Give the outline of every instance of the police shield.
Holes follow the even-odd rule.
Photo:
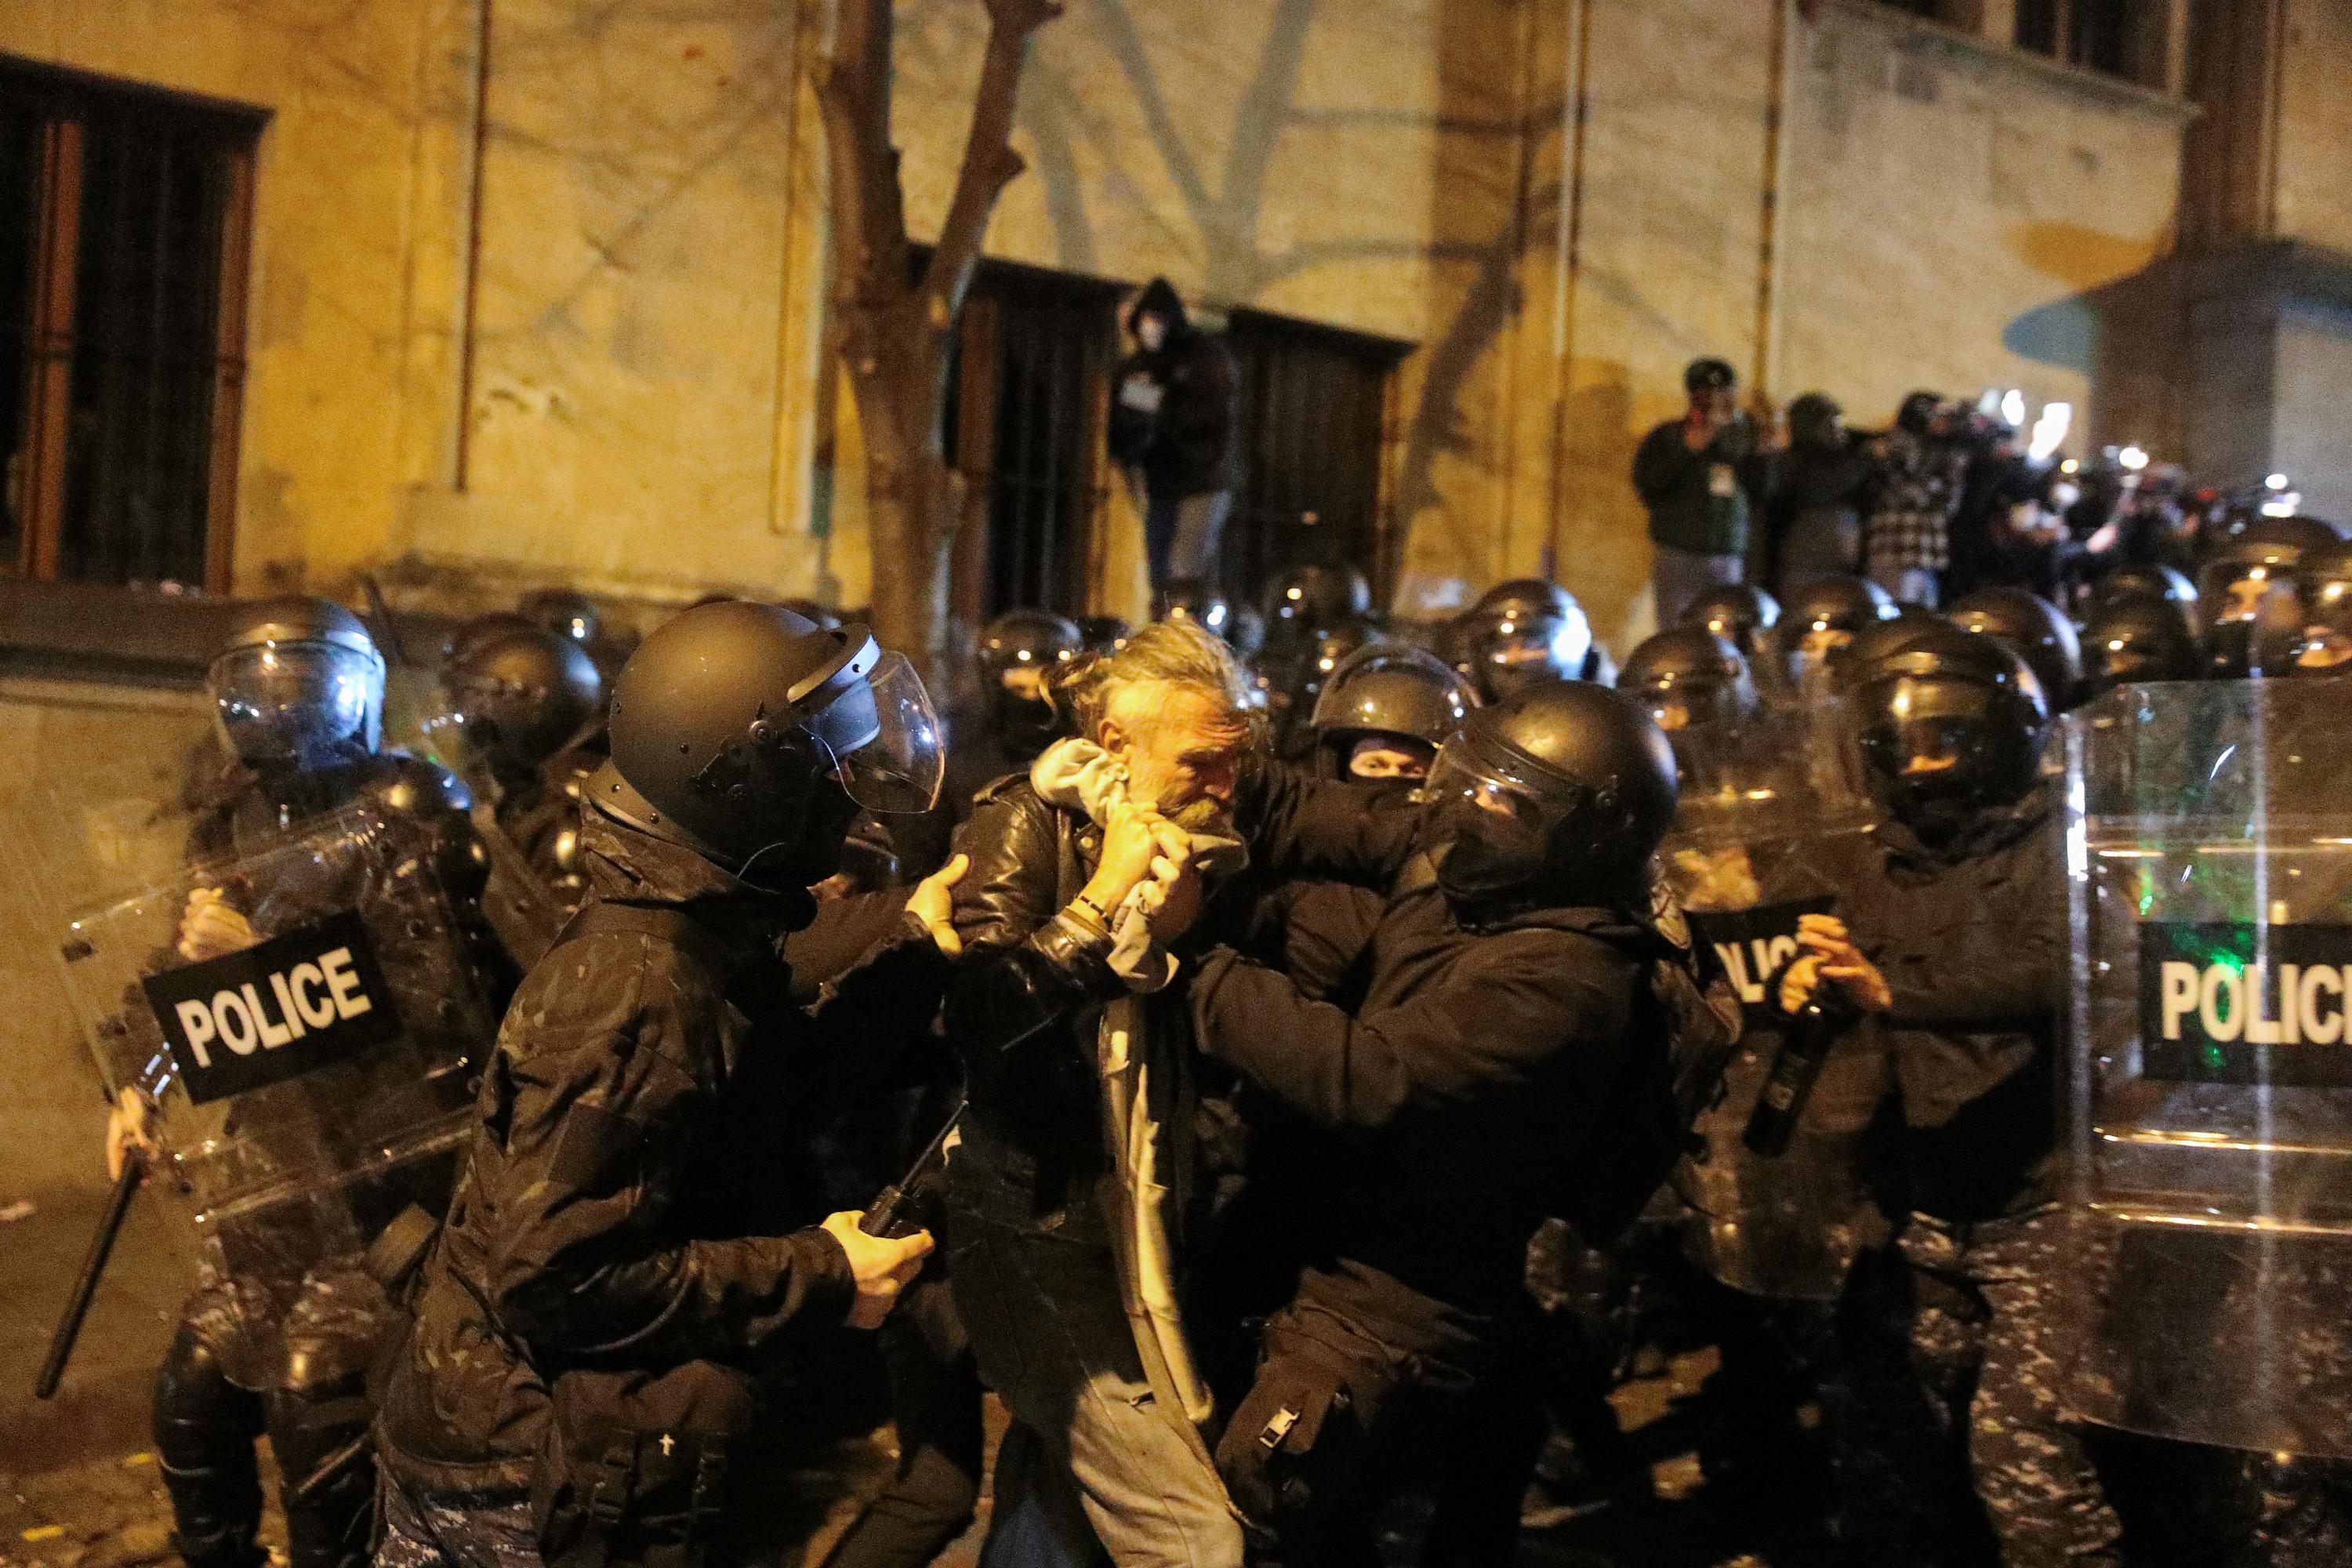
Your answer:
[[[2074,1224],[2074,1311],[2085,1343],[2069,1358],[2072,1405],[2086,1418],[2119,1428],[2271,1453],[2352,1457],[2352,751],[2344,719],[2352,682],[2326,679],[2121,687],[2077,717],[2067,733],[2074,971],[2067,1194]]]
[[[1883,1097],[1886,1068],[1874,1029],[1864,1026],[1837,1039],[1801,1100],[1786,1150],[1768,1156],[1750,1148],[1745,1134],[1789,1042],[1769,984],[1795,953],[1801,916],[1838,911],[1837,888],[1868,849],[1872,814],[1858,784],[1851,747],[1835,703],[1769,711],[1739,723],[1679,731],[1675,737],[1684,784],[1676,826],[1661,851],[1665,875],[1686,910],[1696,939],[1712,949],[1741,997],[1747,1025],[1719,1100],[1698,1120],[1699,1148],[1677,1170],[1686,1255],[1727,1286],[1779,1299],[1833,1300],[1857,1251],[1884,1236],[1884,1224],[1871,1197],[1864,1133]]]
[[[354,1253],[410,1203],[441,1197],[470,1112],[469,1077],[492,1028],[458,930],[421,835],[365,807],[312,820],[230,858],[189,864],[70,918],[60,942],[68,997],[93,1046],[109,1094],[133,1089],[148,1108],[148,1131],[160,1151],[151,1185],[185,1211],[216,1259],[236,1272],[291,1281],[315,1260]]]

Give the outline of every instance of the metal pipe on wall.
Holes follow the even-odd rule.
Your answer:
[[[1591,0],[1566,0],[1566,53],[1563,64],[1561,187],[1557,205],[1556,257],[1552,309],[1553,406],[1547,535],[1540,566],[1544,576],[1557,578],[1560,531],[1569,502],[1567,478],[1574,337],[1573,318],[1580,279],[1591,35]]]
[[[484,169],[488,135],[488,96],[489,89],[493,0],[476,0],[476,18],[470,158],[465,226],[465,257],[458,314],[458,368],[451,473],[452,489],[463,493],[469,485],[471,409],[476,364],[477,308],[482,246],[481,237],[484,198]]]
[[[1770,0],[1775,11],[1767,63],[1770,95],[1766,104],[1759,237],[1759,262],[1750,396],[1760,408],[1770,400],[1772,378],[1780,370],[1780,275],[1785,252],[1786,208],[1797,35],[1800,0]]]

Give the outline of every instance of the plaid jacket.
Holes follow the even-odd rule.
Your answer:
[[[1940,572],[1949,564],[1949,526],[1959,489],[1941,453],[1898,429],[1885,437],[1885,454],[1874,501],[1864,526],[1864,553],[1868,570],[1874,574],[1894,570],[1915,569]]]

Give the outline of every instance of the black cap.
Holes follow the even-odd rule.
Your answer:
[[[1738,379],[1737,373],[1728,363],[1719,358],[1706,357],[1692,361],[1685,369],[1684,382],[1686,392],[1693,393],[1717,391],[1736,385]]]

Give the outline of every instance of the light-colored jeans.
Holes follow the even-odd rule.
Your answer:
[[[1181,496],[1148,494],[1138,479],[1137,489],[1143,500],[1147,552],[1153,587],[1163,587],[1172,579],[1216,578],[1222,534],[1234,500],[1233,492],[1225,490]]]
[[[1694,599],[1714,586],[1742,581],[1744,559],[1738,555],[1700,554],[1654,542],[1653,584],[1655,619],[1659,628],[1673,627]]]
[[[1009,1212],[1000,1198],[1026,1205],[1025,1194],[979,1169],[969,1146],[951,1162],[946,1239],[950,1284],[981,1372],[1029,1436],[1005,1447],[1033,1449],[1012,1476],[1000,1458],[991,1537],[982,1554],[987,1568],[1084,1568],[1098,1542],[1118,1568],[1241,1568],[1244,1539],[1221,1480],[1202,1453],[1175,1424],[1185,1417],[1160,1410],[1141,1366],[1109,1248],[1097,1238],[1064,1237]]]

